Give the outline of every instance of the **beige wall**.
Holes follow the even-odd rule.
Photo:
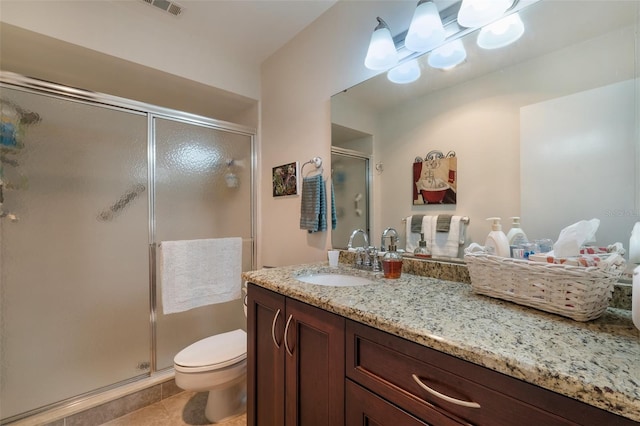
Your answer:
[[[320,155],[325,161],[325,178],[330,176],[330,138],[331,96],[372,76],[371,72],[364,67],[363,62],[371,33],[376,22],[375,16],[384,16],[388,23],[400,28],[410,20],[413,7],[407,2],[368,2],[340,1],[263,64],[261,101],[262,121],[261,132],[262,150],[261,167],[261,236],[259,264],[278,266],[326,259],[326,250],[330,245],[329,233],[310,234],[299,229],[300,198],[274,199],[270,193],[271,167],[293,161],[303,162]]]

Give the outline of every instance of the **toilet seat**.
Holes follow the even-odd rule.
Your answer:
[[[219,334],[201,340],[194,343],[180,351],[174,358],[174,367],[176,371],[192,373],[221,369],[241,362],[246,360],[247,344],[246,331],[239,329],[233,331]]]

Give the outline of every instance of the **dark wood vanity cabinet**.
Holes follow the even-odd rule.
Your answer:
[[[247,324],[248,334],[247,361],[248,367],[247,422],[251,426],[344,426],[344,344],[345,318],[336,315],[253,285],[249,283]]]
[[[452,426],[456,425],[497,426],[631,426],[639,423],[539,387],[432,349],[250,284],[248,298],[248,388],[247,417],[249,426]]]
[[[385,401],[402,415],[408,415],[426,423],[410,423],[406,424],[452,425],[523,426],[598,425],[637,425],[636,422],[522,381],[347,319],[346,326],[347,426],[371,425],[388,426],[397,426],[405,423],[374,416],[373,410],[381,410],[379,399]],[[363,424],[351,410],[363,411],[373,419],[382,419]],[[360,402],[368,396],[359,391],[351,391],[350,381],[356,383],[369,391],[368,402]],[[351,406],[350,399],[358,402],[355,408]],[[360,397],[350,397],[352,392]]]

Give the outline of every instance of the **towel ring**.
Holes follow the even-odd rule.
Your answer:
[[[322,163],[323,161],[321,157],[315,157],[310,160],[304,163],[303,164],[301,168],[301,175],[303,175],[304,167],[308,164],[312,164],[315,166],[316,170],[321,169],[319,171],[321,174],[323,170],[322,167]]]

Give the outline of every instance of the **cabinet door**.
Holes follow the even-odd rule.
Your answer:
[[[247,375],[248,379],[247,394],[247,424],[251,426],[284,426],[285,391],[284,348],[283,339],[285,316],[285,297],[253,285],[249,284],[247,303],[248,307],[247,318],[248,341],[247,346]]]
[[[346,426],[429,426],[428,424],[414,417],[392,404],[354,383],[346,379]]]
[[[345,372],[344,351],[344,333],[345,321],[342,317],[291,299],[287,299],[287,325],[285,330],[286,370],[286,426],[344,426],[344,376]]]

